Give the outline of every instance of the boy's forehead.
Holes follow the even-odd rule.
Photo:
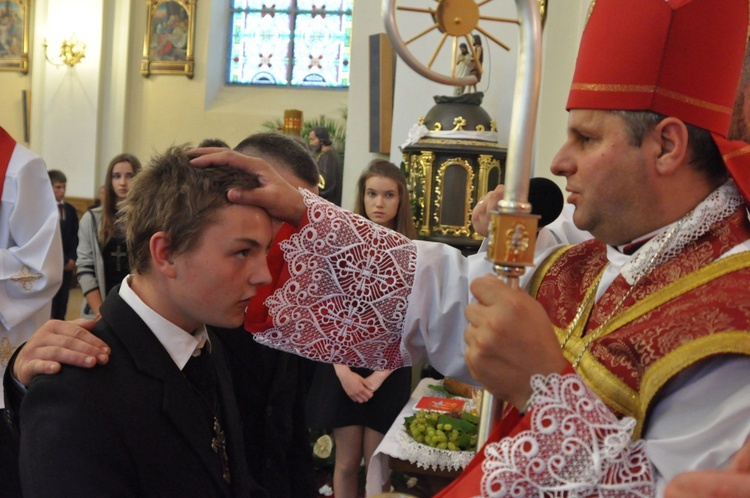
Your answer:
[[[217,221],[225,220],[234,223],[246,225],[265,225],[266,222],[270,223],[272,219],[266,210],[258,206],[235,204],[229,204],[219,208],[217,211],[215,219]]]
[[[253,241],[264,247],[270,244],[273,236],[272,229],[272,219],[266,210],[255,206],[248,206],[236,204],[229,204],[216,209],[201,228],[198,238],[203,241],[196,250],[201,251],[207,246],[221,246],[238,242],[244,242]]]

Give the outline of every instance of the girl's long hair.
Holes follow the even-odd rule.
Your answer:
[[[395,220],[395,230],[411,239],[417,239],[417,233],[412,214],[409,199],[408,190],[405,177],[402,171],[394,164],[385,160],[379,159],[375,159],[369,163],[365,170],[361,174],[357,183],[357,192],[354,211],[357,214],[367,217],[364,204],[365,186],[368,179],[374,177],[385,177],[393,180],[398,184],[399,201],[399,205]]]
[[[108,166],[105,178],[105,192],[104,201],[102,207],[102,225],[99,237],[99,243],[103,249],[117,231],[116,223],[117,217],[117,205],[119,200],[112,185],[112,181],[113,169],[115,165],[122,162],[126,162],[130,164],[133,170],[133,176],[137,175],[141,168],[141,164],[138,158],[132,154],[122,153],[113,158],[110,162]]]

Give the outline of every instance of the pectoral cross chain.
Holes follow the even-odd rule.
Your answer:
[[[219,455],[222,467],[222,476],[227,483],[231,483],[231,479],[228,461],[228,456],[226,450],[226,438],[222,428],[217,417],[214,417],[213,429],[214,435],[211,442],[211,447],[213,451]]]

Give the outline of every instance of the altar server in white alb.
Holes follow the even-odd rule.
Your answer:
[[[0,127],[0,245],[0,372],[4,372],[9,359],[17,347],[28,339],[34,331],[46,322],[50,315],[51,302],[62,281],[63,263],[61,236],[59,229],[59,215],[44,161],[28,149],[18,144],[4,129]],[[5,425],[0,423],[0,496],[11,496],[13,473],[17,474],[17,461],[14,468],[11,438]],[[0,395],[0,414],[4,417],[4,401]]]

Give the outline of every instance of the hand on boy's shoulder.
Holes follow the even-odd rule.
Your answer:
[[[12,373],[21,384],[28,387],[35,376],[41,374],[55,374],[59,372],[62,364],[90,368],[98,364],[106,364],[109,359],[110,349],[103,341],[91,333],[96,322],[92,320],[77,319],[73,321],[50,320],[34,333],[27,343],[23,346],[15,360]]]

